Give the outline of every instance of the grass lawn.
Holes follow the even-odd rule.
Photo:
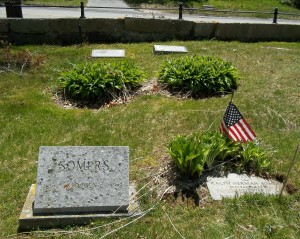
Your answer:
[[[184,5],[188,8],[192,7],[196,8],[203,9],[203,5],[211,5],[217,10],[243,11],[269,12],[273,13],[276,6],[279,10],[278,18],[288,18],[299,19],[299,16],[280,15],[280,13],[289,13],[300,14],[300,9],[295,8],[286,4],[281,3],[281,1],[275,0],[251,0],[253,1],[245,0],[230,0],[226,1],[222,0],[209,0],[205,1],[183,1]],[[239,13],[229,12],[225,13],[206,11],[190,11],[190,13],[204,15],[230,16],[245,17],[252,17],[271,18],[274,16],[271,14],[243,13]],[[130,4],[138,3],[145,7],[163,7],[158,4],[153,4],[145,3],[150,1],[136,0],[126,0],[124,1]],[[170,7],[178,7],[178,2],[171,1],[164,1],[169,3],[164,4]],[[184,13],[187,14],[187,11]]]
[[[86,4],[88,0],[22,0],[23,5],[24,4],[33,5],[39,5],[56,6],[80,6],[80,3],[83,2]]]
[[[242,0],[232,0],[228,1],[218,0],[209,0],[202,3],[197,3],[196,2],[195,7],[199,7],[201,8],[203,4],[208,5],[212,5],[217,9],[223,10],[240,11],[246,11],[269,12],[274,12],[274,10],[277,6],[279,13],[278,17],[281,18],[288,18],[291,16],[285,15],[280,15],[280,13],[286,13],[291,12],[295,14],[300,14],[300,10],[286,4],[282,4],[281,1],[275,0],[256,0],[252,1]],[[272,18],[274,16],[271,14],[236,14],[236,16],[251,17],[251,16],[258,17]],[[293,18],[299,19],[299,17],[293,16]]]
[[[105,238],[295,238],[300,238],[300,191],[282,198],[254,195],[230,200],[214,201],[208,198],[201,198],[198,206],[189,198],[183,201],[171,195],[163,200],[158,199],[155,192],[158,186],[150,182],[170,160],[165,148],[166,144],[176,135],[211,130],[218,130],[221,118],[230,100],[230,96],[201,99],[180,99],[166,96],[162,94],[146,94],[137,96],[126,104],[104,109],[64,108],[54,102],[53,92],[60,72],[70,68],[70,63],[81,63],[85,61],[97,61],[114,62],[122,59],[90,59],[91,49],[126,49],[126,60],[136,62],[147,73],[147,79],[157,78],[159,67],[164,60],[179,57],[179,55],[152,55],[153,43],[140,43],[138,44],[104,44],[62,47],[58,46],[32,46],[12,47],[16,51],[23,49],[45,55],[45,63],[38,69],[29,69],[21,76],[11,73],[1,73],[0,88],[0,238],[101,238],[114,229],[125,226]],[[110,219],[98,221],[85,227],[69,227],[62,230],[50,230],[16,236],[19,215],[31,184],[35,182],[39,146],[68,145],[87,146],[128,145],[130,149],[130,178],[139,188],[144,187],[139,193],[142,210],[148,213],[138,220],[130,219],[116,220]],[[257,134],[258,138],[275,151],[272,161],[272,171],[286,174],[296,147],[299,143],[300,127],[300,87],[299,83],[300,67],[300,43],[250,43],[203,41],[189,41],[187,42],[169,42],[163,44],[185,45],[189,51],[189,55],[197,54],[214,55],[229,61],[238,69],[241,77],[240,85],[234,97],[234,102]],[[298,158],[288,181],[300,189],[300,163]]]

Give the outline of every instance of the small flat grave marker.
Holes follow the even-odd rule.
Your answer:
[[[129,202],[129,148],[124,146],[120,147],[102,147],[98,146],[92,147],[71,146],[59,147],[40,147],[37,175],[37,180],[35,200],[33,210],[34,215],[43,214],[81,213],[112,212],[126,212]]]
[[[92,50],[92,57],[95,58],[121,58],[125,57],[125,50]]]
[[[220,200],[224,197],[225,198],[233,198],[236,196],[247,194],[254,194],[258,193],[262,194],[269,195],[279,194],[282,188],[283,184],[278,182],[274,180],[268,180],[258,177],[245,175],[229,174],[227,178],[225,177],[220,178],[212,177],[207,177],[207,185],[210,192],[211,196],[214,200]]]
[[[176,53],[186,53],[188,52],[186,48],[187,47],[182,46],[178,46],[162,45],[154,45],[154,49],[153,50],[155,54],[159,54]]]

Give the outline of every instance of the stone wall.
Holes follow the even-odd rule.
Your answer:
[[[262,24],[216,23],[198,23],[190,21],[178,20],[156,19],[131,18],[115,19],[71,19],[0,19],[0,39],[5,40],[17,44],[71,44],[85,42],[131,42],[154,41],[177,40],[191,40],[210,39],[214,38],[220,40],[232,40],[253,42],[264,41],[300,41],[300,25]]]

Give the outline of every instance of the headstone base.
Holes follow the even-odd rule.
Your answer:
[[[135,196],[136,192],[134,186],[130,185],[129,190],[130,202],[129,207],[127,213],[113,213],[93,214],[89,214],[55,215],[43,215],[33,216],[33,204],[34,202],[36,185],[32,184],[27,197],[20,216],[19,219],[19,223],[18,232],[24,232],[39,228],[47,228],[64,227],[70,225],[84,225],[89,223],[95,220],[103,218],[137,216],[141,215],[138,201],[136,201]]]

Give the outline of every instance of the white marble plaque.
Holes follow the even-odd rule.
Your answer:
[[[154,53],[185,53],[189,52],[187,51],[186,47],[182,46],[178,46],[164,45],[154,45]]]
[[[245,174],[240,175],[236,174],[230,174],[226,177],[219,178],[213,177],[207,177],[207,184],[211,197],[215,200],[220,200],[224,197],[225,198],[231,198],[245,194],[254,194],[258,193],[262,194],[269,195],[279,194],[282,188],[283,184],[277,181],[273,180],[268,180],[258,177],[245,175]]]
[[[120,58],[125,57],[125,50],[110,50],[106,49],[108,50],[92,50],[92,57],[95,58],[106,58],[104,57],[111,58],[109,57],[114,58]]]

